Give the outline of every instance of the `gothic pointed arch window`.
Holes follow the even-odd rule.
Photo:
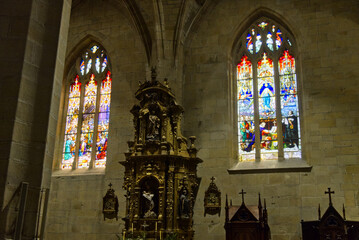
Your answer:
[[[112,81],[108,57],[105,49],[98,44],[93,43],[79,55],[73,68],[71,80],[67,85],[66,90],[64,129],[62,158],[61,163],[61,169],[102,168],[106,166],[107,154],[107,146],[109,127],[109,121]]]
[[[284,27],[272,20],[267,18],[260,18],[252,24],[242,36],[240,40],[240,45],[237,66],[237,85],[238,129],[238,140],[239,158],[240,162],[261,161],[283,159],[298,159],[302,158],[301,143],[300,118],[298,91],[296,57],[296,50],[293,36]]]

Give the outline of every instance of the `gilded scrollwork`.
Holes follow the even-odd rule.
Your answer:
[[[146,226],[150,238],[155,238],[155,231],[161,229],[164,239],[168,232],[177,232],[179,239],[193,239],[192,219],[194,202],[197,194],[199,182],[196,172],[197,165],[202,162],[196,155],[198,151],[194,145],[193,136],[189,147],[186,138],[181,135],[181,120],[184,109],[176,103],[175,98],[168,85],[168,79],[164,85],[156,80],[156,73],[152,71],[151,80],[140,84],[136,97],[141,102],[130,110],[134,117],[133,122],[135,135],[134,140],[128,142],[128,150],[125,154],[126,160],[120,163],[126,167],[123,187],[126,191],[127,202],[124,233],[132,232],[135,236],[140,234],[141,226]]]

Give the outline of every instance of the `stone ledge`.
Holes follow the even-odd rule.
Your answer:
[[[286,159],[281,161],[275,160],[270,160],[258,162],[240,162],[230,169],[227,170],[229,174],[242,174],[263,173],[268,173],[291,172],[311,172],[312,167],[307,164],[305,160],[301,159]]]
[[[57,170],[52,172],[52,177],[58,177],[75,176],[79,176],[98,175],[105,175],[105,168],[98,168],[94,169],[85,169],[67,170]]]

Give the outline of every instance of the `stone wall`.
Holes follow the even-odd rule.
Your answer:
[[[329,201],[323,192],[330,186],[336,193],[333,197],[334,206],[340,211],[342,204],[346,205],[348,219],[359,220],[358,194],[359,158],[358,138],[359,112],[358,98],[359,68],[358,46],[353,41],[359,37],[358,4],[354,1],[280,1],[222,0],[215,3],[198,18],[199,23],[181,44],[174,66],[167,54],[160,64],[166,68],[172,67],[173,72],[163,69],[160,81],[168,72],[170,84],[185,109],[183,128],[185,137],[197,135],[196,147],[200,148],[199,157],[204,160],[197,173],[202,179],[195,207],[194,227],[196,232],[195,239],[224,239],[224,207],[220,216],[203,216],[203,197],[212,176],[216,177],[216,183],[222,193],[222,204],[227,193],[233,204],[240,204],[239,191],[243,188],[248,193],[245,197],[247,205],[256,205],[258,192],[266,199],[273,240],[299,240],[301,234],[300,219],[313,220],[317,218],[317,207],[320,202],[323,212]],[[123,160],[127,146],[126,142],[133,138],[132,118],[129,111],[136,101],[134,97],[139,81],[143,81],[149,74],[146,52],[141,37],[123,4],[110,4],[106,1],[85,1],[72,9],[64,82],[69,80],[66,74],[74,60],[71,56],[76,56],[85,46],[81,42],[97,41],[108,51],[112,67],[113,81],[107,166],[105,171],[60,171],[55,168],[52,179],[46,233],[46,239],[116,239],[115,235],[123,229],[123,220],[102,220],[102,199],[111,181],[120,201],[119,218],[123,217],[125,209],[122,187],[123,169],[117,162]],[[248,17],[258,12],[266,14],[282,21],[295,37],[299,54],[297,61],[301,108],[303,157],[314,168],[308,173],[270,173],[229,175],[227,171],[237,162],[235,97],[233,91],[234,81],[231,67],[233,63],[232,45],[246,27]],[[143,15],[153,34],[158,30],[152,10],[146,9],[147,14]],[[61,143],[57,141],[54,162],[55,167],[61,160]],[[177,76],[174,88],[171,84],[171,77]],[[166,1],[165,8],[171,9],[170,1]],[[157,38],[152,44],[162,44]],[[167,33],[168,42],[174,40]],[[140,7],[148,6],[141,0]],[[64,113],[60,107],[60,120]],[[160,46],[152,48],[161,51]],[[58,136],[64,134],[58,130]],[[165,19],[173,20],[168,15]]]
[[[223,239],[224,231],[224,217],[202,217],[203,207],[203,193],[209,184],[211,176],[215,176],[223,197],[227,194],[234,204],[240,204],[241,200],[238,193],[243,187],[246,191],[246,204],[257,205],[257,195],[259,191],[267,201],[269,220],[273,239],[300,239],[301,232],[300,219],[313,220],[317,218],[317,209],[319,202],[322,207],[322,214],[328,205],[328,196],[323,193],[329,187],[335,190],[334,205],[340,212],[344,203],[347,211],[347,219],[359,220],[358,183],[357,185],[359,157],[358,122],[359,111],[358,98],[359,71],[358,67],[359,59],[357,55],[358,47],[351,42],[358,37],[358,4],[353,1],[311,1],[229,1],[220,1],[204,19],[186,46],[184,83],[185,135],[196,135],[198,139],[199,155],[204,161],[199,167],[199,176],[203,177],[196,205],[195,229],[202,239]],[[303,157],[314,168],[308,173],[272,173],[229,175],[227,169],[233,167],[237,158],[236,114],[234,105],[235,97],[233,93],[234,85],[231,67],[233,56],[231,52],[234,41],[242,35],[242,31],[249,27],[248,18],[257,13],[263,13],[270,17],[281,20],[295,36],[299,54],[297,61],[298,69],[298,81],[301,105]]]

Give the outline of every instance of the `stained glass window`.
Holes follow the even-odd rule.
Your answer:
[[[66,115],[66,120],[62,156],[62,169],[90,168],[105,167],[107,158],[107,142],[109,131],[109,122],[112,80],[107,57],[103,48],[96,44],[92,44],[79,58],[78,73],[69,86]]]
[[[237,96],[238,118],[238,144],[240,161],[269,160],[275,160],[281,158],[301,158],[301,147],[300,126],[296,72],[293,44],[293,37],[281,26],[271,20],[263,18],[253,24],[243,36],[244,46],[239,52],[239,60],[237,66]]]

